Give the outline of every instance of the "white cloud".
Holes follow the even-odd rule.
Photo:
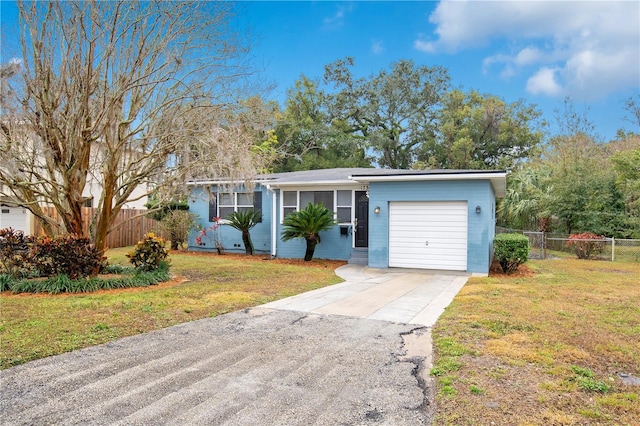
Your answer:
[[[620,89],[640,86],[640,1],[490,1],[456,1],[442,0],[428,19],[435,25],[434,40],[422,34],[414,41],[414,49],[429,53],[455,53],[465,49],[486,48],[494,52],[483,60],[483,73],[496,72],[505,79],[517,75],[528,76],[527,90],[534,94],[557,95],[569,94],[577,99],[592,99]]]
[[[371,52],[376,55],[385,52],[386,49],[382,40],[374,39],[372,41],[371,48]]]
[[[353,10],[353,4],[348,4],[346,5],[340,5],[338,6],[335,14],[331,16],[323,18],[323,23],[325,27],[334,28],[340,27],[344,25],[344,21],[345,15]]]
[[[527,91],[535,95],[540,94],[551,96],[559,96],[563,94],[563,88],[557,83],[556,74],[559,70],[545,67],[543,67],[527,80]]]
[[[414,48],[417,50],[428,53],[435,53],[437,49],[436,43],[428,41],[423,40],[420,38],[414,41]]]

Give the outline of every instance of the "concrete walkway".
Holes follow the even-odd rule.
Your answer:
[[[335,271],[345,282],[276,301],[262,306],[268,308],[331,315],[338,315],[426,326],[431,327],[467,281],[469,274],[463,273],[401,269],[376,269],[355,265],[345,265]]]

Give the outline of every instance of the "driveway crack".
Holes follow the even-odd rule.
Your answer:
[[[431,329],[428,327],[417,327],[405,332],[401,333],[403,354],[397,357],[399,362],[408,362],[414,365],[411,373],[416,380],[418,387],[422,390],[423,398],[423,403],[415,409],[423,411],[431,418],[434,412],[435,382],[429,375],[432,364],[432,352]]]

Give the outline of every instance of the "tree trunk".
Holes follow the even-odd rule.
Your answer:
[[[317,239],[313,238],[307,238],[306,241],[306,250],[305,254],[304,261],[308,261],[312,260],[317,243]]]
[[[245,247],[245,253],[248,255],[253,255],[254,249],[250,235],[249,231],[242,231],[242,235],[243,243]]]

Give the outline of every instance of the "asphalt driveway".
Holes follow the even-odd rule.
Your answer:
[[[443,285],[446,275],[420,272],[374,271],[350,266],[338,272],[348,281],[326,289],[302,295],[256,308],[192,322],[29,363],[0,372],[0,423],[4,425],[105,424],[134,425],[412,425],[429,424],[432,395],[427,376],[430,365],[430,341],[427,311],[438,309],[466,282],[466,277],[452,276],[448,286]],[[430,281],[441,289],[432,291],[430,302],[424,300]],[[392,321],[397,317],[403,317],[402,323]]]

